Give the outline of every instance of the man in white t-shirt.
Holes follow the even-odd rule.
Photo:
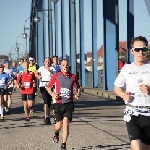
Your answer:
[[[148,52],[148,42],[145,37],[139,36],[140,37],[136,37],[131,40],[131,54],[133,54],[134,60],[134,62],[130,64],[125,64],[115,81],[114,84],[114,89],[115,93],[123,99],[126,105],[126,107],[124,110],[124,121],[126,121],[127,130],[128,132],[131,143],[131,146],[132,150],[150,150],[150,64],[146,64],[146,56]],[[122,92],[122,88],[125,84],[126,86],[126,92]]]
[[[45,58],[44,62],[44,66],[40,67],[36,73],[36,77],[40,80],[40,86],[39,84],[41,95],[42,93],[42,97],[44,101],[44,109],[45,117],[43,122],[46,124],[51,124],[50,117],[50,110],[52,98],[50,94],[48,93],[46,89],[47,85],[51,79],[52,75],[51,70],[50,72],[51,59],[49,58]]]

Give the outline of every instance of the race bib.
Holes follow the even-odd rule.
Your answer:
[[[15,77],[17,73],[15,72],[13,72],[13,74]]]
[[[5,79],[3,77],[1,81],[0,79],[0,83],[1,87],[3,85],[5,85]]]
[[[45,82],[45,85],[43,86],[47,87],[49,83],[50,82]]]
[[[124,110],[124,116],[123,120],[129,122],[131,119],[131,117],[134,112],[133,108],[127,106]]]
[[[30,82],[24,82],[24,88],[30,88]]]
[[[71,94],[71,90],[66,88],[61,88],[60,91],[60,96],[61,96],[65,97],[70,98]]]

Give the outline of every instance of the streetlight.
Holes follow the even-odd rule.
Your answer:
[[[22,47],[24,47],[24,50],[25,50],[25,47],[21,44],[16,42],[16,45],[13,45],[11,48],[8,55],[10,61],[12,60],[12,55],[16,57],[17,61],[19,60],[19,56],[20,54],[19,54],[19,45],[21,45]],[[17,53],[13,53],[11,51],[14,48],[14,49]],[[17,54],[17,57],[15,55]],[[14,47],[15,47],[15,48]]]
[[[17,52],[18,56],[17,55],[18,61],[18,65],[19,63],[19,45],[23,46],[25,50],[25,47],[22,45],[18,43],[16,43],[15,51]]]
[[[49,16],[45,15],[47,14],[43,13],[46,17],[48,17],[48,20],[51,25],[50,28],[50,36],[51,34],[50,43],[50,49],[53,56],[53,31],[52,18],[52,12],[49,20]],[[35,16],[33,20],[36,24],[40,22],[40,17],[38,17],[38,11],[53,11],[51,4],[50,7],[52,8],[48,9],[35,9]],[[58,2],[60,0],[50,0],[54,2],[54,4]]]
[[[29,53],[27,49],[27,38],[28,36],[26,32],[25,31],[25,30],[29,30],[27,29],[32,30],[32,28],[25,28],[25,24],[30,17],[29,18],[25,20],[24,27],[24,33],[22,35],[23,38],[26,39],[26,59],[28,57],[28,53]]]

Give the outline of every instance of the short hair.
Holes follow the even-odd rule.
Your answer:
[[[54,55],[53,54],[52,59],[55,58],[59,59],[58,58],[58,56]]]
[[[0,64],[0,68],[4,68],[4,65],[2,64]]]
[[[44,61],[43,61],[44,63],[46,59],[49,59],[51,63],[52,61],[50,57],[45,57]]]
[[[69,63],[69,60],[67,59],[63,59],[59,62],[66,61]]]
[[[147,46],[148,46],[148,42],[146,38],[142,36],[137,36],[139,37],[132,38],[131,43],[131,48],[133,48],[133,45],[135,41],[140,41],[146,44],[144,45]]]
[[[22,65],[22,66],[27,65],[28,67],[28,63],[27,62],[23,62]]]

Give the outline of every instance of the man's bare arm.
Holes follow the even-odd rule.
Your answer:
[[[117,96],[122,97],[122,94],[125,92],[123,92],[121,87],[118,87],[114,86],[114,91]]]

